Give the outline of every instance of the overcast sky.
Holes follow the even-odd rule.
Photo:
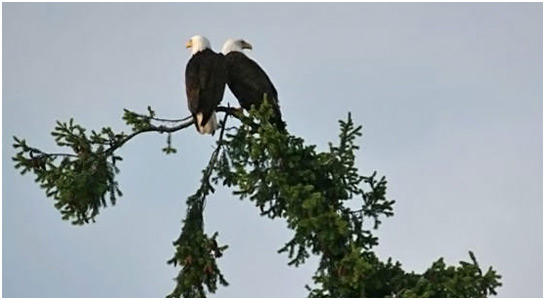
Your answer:
[[[56,120],[74,119],[91,130],[111,125],[115,130],[127,130],[121,119],[123,107],[144,112],[149,104],[164,118],[179,118],[188,114],[183,82],[184,68],[191,54],[183,46],[190,37],[198,33],[208,37],[217,51],[228,37],[243,37],[255,46],[250,55],[263,66],[278,89],[282,109],[290,131],[322,149],[339,138],[337,121],[352,112],[355,121],[364,126],[364,135],[359,141],[358,166],[364,175],[376,170],[388,179],[388,197],[397,200],[394,217],[385,221],[379,233],[378,256],[399,260],[406,270],[423,271],[441,256],[450,264],[469,259],[467,252],[473,250],[483,268],[493,265],[503,277],[499,297],[541,297],[543,276],[542,111],[542,3],[527,3],[316,4],[260,3],[216,4],[184,3],[139,4],[3,3],[3,108],[2,281],[4,297],[162,297],[171,292],[178,269],[166,264],[175,252],[171,242],[179,236],[187,196],[194,192],[216,138],[200,135],[191,127],[172,136],[177,155],[164,156],[165,135],[152,134],[134,139],[119,152],[124,158],[118,178],[124,196],[98,216],[97,223],[76,228],[65,221],[30,176],[20,176],[11,163],[11,136],[16,135],[45,150],[57,150],[50,135]],[[287,266],[288,257],[275,253],[292,235],[282,220],[272,221],[258,216],[258,210],[248,201],[241,201],[222,188],[206,202],[206,231],[220,231],[219,242],[231,245],[219,264],[231,286],[217,290],[217,297],[304,297],[317,263],[315,259],[298,269]],[[228,90],[223,103],[237,103]]]

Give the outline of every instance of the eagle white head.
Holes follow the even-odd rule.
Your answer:
[[[244,49],[252,49],[252,45],[246,41],[242,39],[239,39],[229,38],[224,44],[222,48],[222,53],[225,55],[233,51],[243,52]]]
[[[190,38],[190,40],[186,42],[186,48],[191,48],[192,54],[195,54],[200,51],[207,49],[211,49],[211,45],[209,41],[206,37],[200,35],[196,35]]]

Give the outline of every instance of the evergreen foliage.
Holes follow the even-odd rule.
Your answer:
[[[335,145],[330,142],[328,151],[318,152],[315,145],[307,145],[302,138],[278,131],[269,121],[272,115],[272,107],[266,102],[258,109],[253,108],[248,116],[229,108],[219,108],[225,113],[220,134],[197,191],[187,199],[187,211],[179,238],[174,242],[175,254],[167,263],[180,268],[175,287],[168,297],[203,297],[217,290],[219,284],[225,287],[229,284],[219,269],[216,259],[221,257],[227,248],[218,244],[218,231],[209,236],[205,231],[203,217],[206,197],[215,191],[214,187],[220,184],[231,188],[235,196],[254,203],[263,217],[285,219],[293,235],[277,252],[287,255],[289,265],[296,267],[304,263],[312,255],[319,256],[319,264],[310,284],[306,286],[310,297],[484,297],[495,294],[501,278],[491,267],[484,273],[471,253],[469,262],[461,261],[459,266],[447,266],[441,257],[423,274],[403,271],[401,263],[391,260],[381,261],[372,250],[379,243],[375,233],[385,217],[393,216],[393,201],[386,198],[386,179],[375,172],[369,176],[361,176],[355,163],[356,139],[361,136],[362,127],[355,125],[350,114],[345,121],[339,121],[340,129],[339,140]],[[156,118],[154,111],[148,108],[148,114],[142,115],[126,110],[123,118],[131,128],[131,133],[115,133],[108,127],[86,136],[85,129],[71,120],[66,123],[59,122],[52,133],[59,146],[72,148],[73,153],[47,153],[27,145],[25,140],[14,137],[17,153],[13,158],[16,167],[23,174],[32,171],[36,177],[36,181],[54,201],[63,218],[79,226],[93,220],[108,203],[113,205],[121,192],[114,177],[119,171],[116,163],[123,159],[114,152],[135,135],[147,132],[167,133],[167,146],[162,150],[167,154],[177,153],[171,144],[170,133],[192,126],[192,121],[178,120],[176,126],[154,125],[171,121]],[[241,126],[226,128],[227,120],[230,115],[240,119]]]

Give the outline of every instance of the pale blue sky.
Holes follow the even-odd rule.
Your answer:
[[[183,3],[141,4],[3,3],[3,22],[3,210],[3,297],[162,297],[172,290],[178,270],[165,263],[174,253],[172,243],[179,235],[187,195],[193,194],[215,139],[200,135],[192,128],[172,136],[179,153],[168,157],[160,152],[166,137],[158,135],[142,136],[130,142],[120,152],[124,157],[118,179],[124,194],[116,206],[105,209],[94,224],[76,228],[63,220],[30,176],[19,176],[11,164],[13,134],[47,150],[56,149],[49,133],[57,120],[74,119],[90,129],[109,125],[118,130],[126,130],[120,118],[123,108],[144,111],[149,104],[163,117],[182,117],[188,115],[183,83],[184,68],[190,53],[182,46],[195,33],[207,36],[217,51],[228,37],[243,37],[255,46],[250,55],[264,67],[277,87],[288,130],[323,149],[338,137],[337,121],[351,111],[356,122],[364,126],[364,137],[359,141],[358,166],[365,175],[375,170],[389,179],[388,196],[397,200],[394,217],[383,222],[377,254],[401,261],[407,270],[423,271],[441,255],[450,263],[468,259],[467,251],[472,249],[483,267],[494,266],[503,276],[499,297],[542,297],[542,205],[542,3],[431,3],[271,4],[259,3],[217,4]],[[291,235],[282,221],[261,218],[251,203],[232,197],[223,187],[207,200],[206,231],[220,231],[219,241],[231,246],[219,263],[231,286],[218,289],[217,297],[305,297],[304,284],[310,283],[316,260],[299,269],[287,267],[287,257],[275,253]],[[228,91],[223,103],[237,103]]]

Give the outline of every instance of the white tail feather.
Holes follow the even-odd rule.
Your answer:
[[[206,124],[203,126],[200,125],[203,117],[202,113],[198,112],[196,115],[197,129],[199,133],[204,134],[213,134],[214,132],[218,127],[218,125],[215,112],[213,112]]]

